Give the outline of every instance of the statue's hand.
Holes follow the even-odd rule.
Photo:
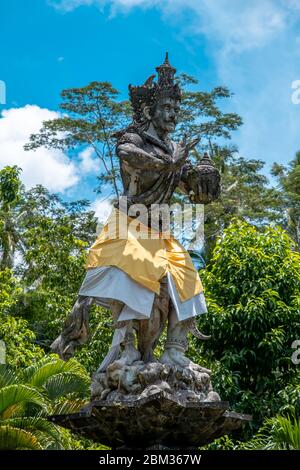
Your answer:
[[[189,142],[186,145],[187,150],[190,151],[195,148],[198,143],[199,143],[201,139],[199,138],[195,138],[193,139]]]
[[[187,159],[189,155],[189,152],[199,143],[200,139],[201,138],[196,138],[187,143],[186,140],[186,136],[185,136],[182,142],[180,142],[177,146],[174,157],[173,156],[173,161],[171,165],[174,170],[180,169],[186,162]]]

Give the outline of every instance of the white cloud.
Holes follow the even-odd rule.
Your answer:
[[[194,32],[202,33],[209,39],[216,39],[219,43],[222,49],[229,53],[241,51],[262,46],[272,39],[285,28],[287,19],[287,10],[281,6],[281,0],[275,2],[271,0],[253,0],[249,2],[242,0],[220,0],[216,1],[202,0],[198,2],[191,0],[186,0],[186,4],[197,14],[197,19],[192,25]]]
[[[93,5],[97,6],[101,9],[106,5],[110,6],[113,8],[129,9],[138,6],[146,7],[150,6],[151,7],[157,4],[163,3],[163,0],[48,0],[49,4],[62,11],[69,12],[81,6],[89,6]],[[170,0],[166,0],[167,2]]]
[[[48,3],[56,8],[66,12],[72,11],[78,7],[81,6],[89,6],[93,4],[95,0],[48,0]]]
[[[112,201],[108,199],[105,200],[97,199],[91,204],[91,210],[95,211],[95,216],[98,220],[99,224],[99,228],[97,228],[97,233],[103,224],[105,223],[109,216],[111,212],[113,207],[112,205]]]
[[[193,18],[189,25],[185,24],[184,27],[187,32],[193,31],[221,41],[224,48],[229,51],[236,50],[240,51],[251,48],[261,46],[273,38],[283,30],[296,12],[300,9],[300,0],[254,0],[248,1],[240,0],[115,0],[52,0],[50,4],[63,11],[71,11],[81,6],[97,6],[102,12],[104,7],[108,6],[113,14],[120,12],[126,12],[136,7],[149,8],[159,8],[166,17],[173,22],[180,19],[181,12],[193,11]]]
[[[104,6],[108,7],[110,14],[127,13],[136,8],[155,8],[161,10],[162,18],[187,39],[199,36],[204,38],[205,52],[215,64],[215,85],[225,84],[236,94],[230,102],[230,111],[235,111],[243,117],[244,123],[236,139],[244,156],[254,158],[260,158],[270,163],[290,160],[299,146],[298,127],[300,107],[291,103],[291,82],[300,79],[299,64],[299,36],[300,0],[116,0],[55,0],[59,8],[71,10],[81,5],[94,5],[104,12]],[[195,68],[201,75],[201,64],[195,63]],[[194,57],[197,57],[197,50],[193,49]],[[185,13],[192,13],[187,20]]]
[[[21,108],[13,108],[2,111],[0,122],[0,167],[8,165],[17,165],[22,168],[22,180],[27,188],[31,187],[37,184],[42,184],[51,191],[63,192],[67,189],[76,185],[79,180],[76,167],[62,151],[42,148],[35,151],[25,151],[23,147],[29,140],[30,135],[39,131],[42,126],[43,121],[58,117],[58,113],[32,105],[27,105]]]
[[[80,162],[79,165],[79,169],[85,174],[95,173],[99,172],[100,163],[98,159],[94,157],[94,151],[92,147],[88,147],[78,154]]]

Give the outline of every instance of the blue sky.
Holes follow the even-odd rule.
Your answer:
[[[100,198],[92,190],[96,185],[96,175],[100,164],[88,149],[72,161],[61,152],[42,149],[35,153],[24,153],[22,147],[31,132],[37,131],[43,120],[56,116],[60,99],[59,92],[65,88],[85,85],[94,80],[109,80],[126,98],[128,83],[139,84],[163,61],[165,50],[169,51],[172,64],[178,69],[199,78],[201,89],[208,90],[215,86],[226,84],[234,94],[226,109],[240,114],[245,122],[242,129],[233,135],[233,143],[238,145],[241,154],[248,158],[258,158],[266,161],[266,173],[274,161],[288,163],[300,147],[299,129],[300,105],[292,102],[292,83],[300,78],[300,0],[184,0],[1,0],[0,13],[0,79],[6,83],[6,104],[0,104],[0,168],[7,164],[17,164],[23,168],[23,180],[28,187],[39,182],[71,199],[87,197],[103,209]]]

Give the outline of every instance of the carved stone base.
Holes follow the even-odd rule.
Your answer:
[[[219,395],[213,391],[208,370],[197,366],[196,370],[193,365],[184,368],[156,362],[145,363],[141,361],[136,361],[130,365],[124,365],[119,361],[114,361],[105,372],[96,373],[93,378],[91,389],[91,400],[104,400],[108,403],[121,402],[131,402],[134,400],[142,399],[164,391],[180,400],[191,401],[220,401]]]
[[[219,395],[213,391],[209,374],[199,367],[195,369],[193,363],[188,367],[182,368],[156,362],[146,363],[137,360],[130,366],[124,364],[120,361],[116,361],[104,372],[95,374],[91,385],[92,401],[77,414],[50,416],[49,420],[95,441],[116,449],[196,449],[200,446],[208,443],[221,436],[239,428],[246,422],[251,420],[250,416],[226,411],[229,403],[220,401]]]
[[[181,399],[164,391],[160,391],[142,398],[135,397],[125,401],[110,403],[106,401],[93,401],[80,412],[75,414],[51,416],[49,420],[95,441],[116,449],[186,449],[193,450],[237,429],[251,420],[251,416],[226,411],[229,403],[220,401],[208,402]]]

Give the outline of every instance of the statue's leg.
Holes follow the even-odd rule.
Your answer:
[[[167,279],[165,276],[160,283],[160,294],[155,296],[150,318],[146,320],[140,320],[137,325],[138,339],[138,348],[144,362],[150,362],[155,361],[153,354],[153,352],[156,346],[160,336],[165,326],[168,316],[170,298],[168,292]]]
[[[118,367],[121,365],[131,365],[132,363],[141,359],[141,354],[137,349],[135,345],[135,336],[132,323],[132,320],[127,323],[126,328],[125,337],[121,344],[122,350],[121,354],[120,359],[117,360],[115,365]]]
[[[88,341],[88,322],[90,306],[95,302],[93,297],[78,296],[71,312],[65,322],[63,331],[59,336],[51,345],[52,351],[56,353],[64,360],[70,359],[74,355],[76,348]]]
[[[168,323],[167,339],[164,352],[160,360],[160,362],[174,366],[178,366],[183,368],[188,367],[192,368],[201,372],[211,373],[211,371],[196,364],[187,357],[186,358],[185,353],[188,348],[188,344],[187,335],[189,331],[201,339],[207,339],[210,337],[207,337],[200,332],[197,328],[194,317],[183,321],[178,320],[174,307],[172,306],[170,309]]]
[[[135,337],[133,327],[133,320],[118,321],[119,316],[124,306],[123,302],[116,301],[111,302],[111,311],[114,322],[113,327],[115,331],[111,347],[107,355],[97,371],[101,372],[105,370],[109,367],[111,371],[115,369],[119,369],[126,365],[130,365],[141,358],[139,351],[135,348]]]

